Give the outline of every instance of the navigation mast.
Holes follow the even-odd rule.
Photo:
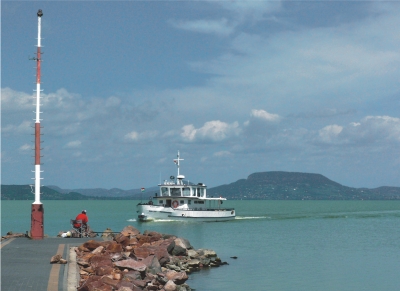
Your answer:
[[[40,90],[41,72],[41,18],[44,14],[40,8],[37,13],[38,21],[38,37],[37,52],[35,60],[37,65],[36,68],[36,103],[35,136],[35,179],[35,184],[34,188],[35,200],[32,205],[31,220],[31,229],[30,234],[32,239],[44,239],[44,210],[43,205],[40,200],[40,190],[41,186],[40,181],[42,179],[40,173],[41,173],[40,162],[40,120],[40,96],[41,88]]]

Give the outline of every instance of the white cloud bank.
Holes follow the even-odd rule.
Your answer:
[[[237,136],[240,132],[240,130],[238,122],[234,122],[231,124],[226,123],[219,120],[214,120],[216,121],[211,121],[207,122],[200,128],[196,129],[192,124],[183,126],[181,136],[185,141],[193,142],[198,140],[221,141],[229,138],[233,136]]]
[[[400,119],[398,118],[387,116],[367,116],[358,122],[352,122],[345,126],[333,125],[329,125],[319,130],[318,135],[319,141],[329,144],[344,144],[356,146],[368,146],[377,143],[400,143]]]
[[[251,112],[251,117],[257,118],[263,120],[272,122],[276,122],[280,120],[281,119],[279,115],[277,114],[273,114],[266,112],[268,111],[262,110],[253,109]]]

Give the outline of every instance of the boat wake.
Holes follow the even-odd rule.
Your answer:
[[[235,220],[244,220],[259,219],[269,219],[272,217],[264,216],[237,216],[236,215]]]
[[[170,219],[155,219],[152,221],[157,222],[178,222],[176,220]]]
[[[129,219],[126,221],[134,222],[138,220],[135,219]]]

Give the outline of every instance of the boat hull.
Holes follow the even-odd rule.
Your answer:
[[[170,207],[166,207],[153,205],[140,205],[140,203],[137,207],[138,217],[139,221],[167,220],[192,221],[208,221],[212,222],[223,221],[227,221],[235,219],[236,214],[234,209],[203,209],[199,210],[191,209],[179,209]]]

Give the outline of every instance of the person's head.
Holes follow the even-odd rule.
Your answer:
[[[86,214],[86,210],[82,210],[82,213],[85,214]]]

